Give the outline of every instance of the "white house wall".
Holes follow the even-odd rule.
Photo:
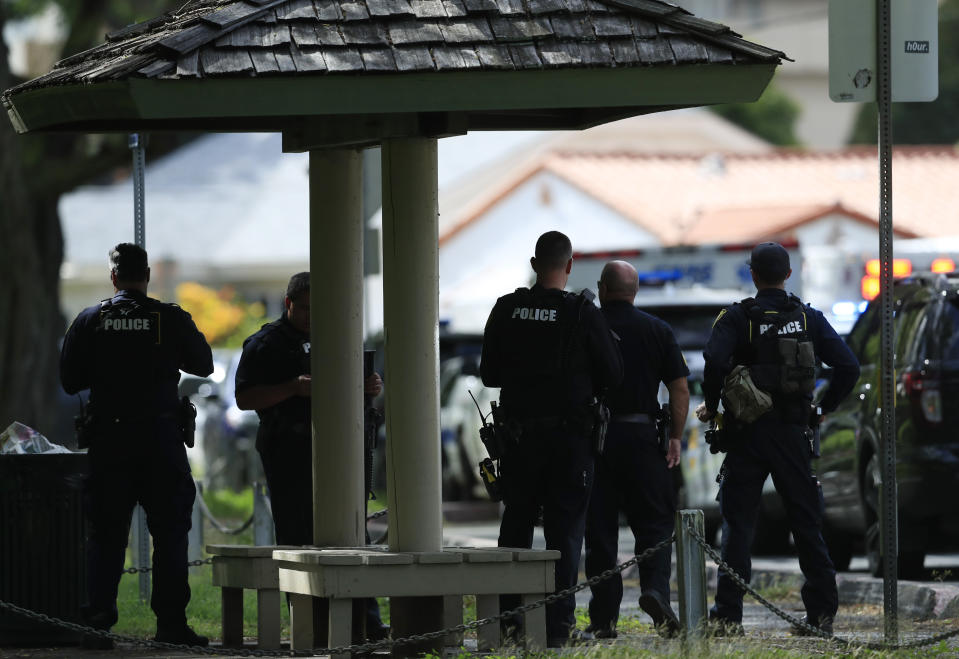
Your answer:
[[[592,250],[655,246],[661,243],[655,236],[549,171],[540,171],[529,178],[470,224],[443,244],[440,253],[440,315],[451,319],[451,328],[460,331],[480,329],[495,299],[517,287],[530,285],[532,278],[529,260],[539,235],[550,230],[558,230],[570,236],[574,250]]]

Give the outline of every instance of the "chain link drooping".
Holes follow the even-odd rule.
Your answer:
[[[367,653],[379,650],[384,650],[397,646],[435,639],[454,633],[469,631],[546,605],[587,588],[624,571],[628,568],[644,561],[660,550],[672,544],[674,535],[615,567],[607,570],[578,585],[550,595],[540,600],[492,616],[440,630],[398,639],[389,639],[361,644],[328,648],[315,648],[308,651],[278,651],[222,648],[206,648],[195,646],[186,646],[128,637],[66,621],[20,607],[14,604],[0,600],[0,608],[15,612],[29,618],[94,636],[156,649],[164,649],[206,655],[274,657],[329,655],[348,653]],[[209,562],[213,559],[195,561],[190,564]],[[131,568],[135,573],[138,568]]]
[[[747,584],[739,574],[723,560],[717,551],[687,521],[686,530],[690,535],[739,588],[750,595],[776,616],[808,633],[831,641],[849,648],[863,647],[874,650],[888,650],[916,648],[935,644],[952,637],[959,636],[959,629],[911,642],[895,644],[864,641],[853,641],[833,636],[819,628],[793,616],[774,605]]]

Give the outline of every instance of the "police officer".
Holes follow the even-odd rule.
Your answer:
[[[537,281],[531,289],[521,288],[497,300],[485,328],[481,367],[484,385],[501,388],[500,404],[519,435],[509,451],[500,461],[505,506],[497,545],[504,547],[531,547],[534,527],[541,505],[546,548],[560,550],[561,556],[555,565],[555,587],[558,592],[576,584],[588,500],[593,477],[594,459],[590,434],[595,424],[589,406],[595,395],[619,383],[622,377],[622,359],[605,319],[588,296],[563,292],[572,266],[572,248],[567,236],[552,230],[539,237],[531,263]],[[548,643],[552,648],[566,644],[574,627],[575,598],[571,595],[549,605],[546,610]],[[517,601],[504,597],[500,606],[512,608]]]
[[[256,411],[260,419],[256,442],[269,488],[277,543],[281,545],[313,545],[313,497],[311,405],[310,318],[310,276],[307,271],[291,276],[284,300],[285,311],[281,318],[266,325],[245,340],[235,379],[236,403],[240,409]],[[382,623],[375,599],[371,598],[366,603],[367,636],[375,640],[386,638],[389,628]],[[382,384],[379,375],[375,373],[365,381],[365,394],[374,396],[381,392]]]
[[[665,322],[635,308],[633,304],[639,285],[637,271],[628,262],[612,261],[605,265],[598,285],[603,314],[613,332],[619,337],[624,366],[623,383],[609,392],[610,423],[604,451],[597,460],[595,480],[590,500],[585,533],[586,556],[585,563],[586,577],[591,578],[616,565],[618,552],[619,510],[623,511],[633,533],[636,555],[672,536],[676,505],[673,481],[669,470],[679,464],[681,439],[689,404],[688,368],[671,329]],[[679,623],[669,603],[671,558],[671,544],[638,565],[641,588],[640,606],[652,619],[661,634],[672,637],[679,629]],[[614,638],[623,591],[621,574],[616,575],[590,587],[592,594],[589,604],[590,630],[597,638]],[[665,383],[669,396],[670,420],[667,451],[663,452],[657,432],[658,394],[660,382]]]
[[[723,519],[721,551],[723,560],[748,583],[751,577],[750,550],[763,483],[769,474],[785,506],[805,580],[801,592],[806,611],[806,621],[831,634],[838,603],[835,571],[821,532],[823,504],[821,489],[811,467],[811,458],[818,456],[813,427],[823,419],[811,406],[815,364],[821,361],[833,367],[832,381],[820,404],[823,414],[832,411],[855,384],[860,370],[856,358],[821,313],[784,291],[784,283],[791,273],[788,252],[778,243],[766,242],[754,247],[749,264],[757,294],[719,313],[705,348],[704,401],[695,411],[702,422],[715,418],[722,393],[724,404],[725,475],[720,486],[720,508]],[[717,634],[741,635],[743,592],[722,569],[710,617]],[[728,377],[737,366],[746,366],[751,378],[736,385]],[[733,397],[733,391],[754,392],[754,396]],[[752,421],[735,420],[729,409],[737,409],[741,418]]]
[[[187,553],[191,514],[196,493],[184,445],[177,388],[181,370],[203,377],[213,372],[212,351],[186,311],[146,296],[150,273],[146,252],[135,244],[120,243],[109,254],[115,296],[80,312],[68,331],[62,347],[60,372],[63,389],[71,395],[89,387],[92,438],[89,450],[90,470],[87,492],[87,512],[90,523],[89,550],[88,602],[82,613],[88,624],[107,631],[118,619],[116,601],[134,504],[143,506],[154,545],[151,606],[157,618],[156,641],[205,646],[209,641],[188,628],[185,610],[190,598]],[[112,640],[87,635],[84,645],[102,649],[112,648]]]

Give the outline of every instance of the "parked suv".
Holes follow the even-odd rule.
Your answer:
[[[959,391],[959,272],[948,275],[917,274],[896,282],[894,289],[896,441],[899,512],[899,575],[906,579],[921,574],[925,555],[928,551],[959,548],[959,507],[954,494],[959,481],[959,436],[956,432],[959,410],[956,404]],[[846,339],[862,366],[859,381],[837,410],[828,416],[822,430],[822,456],[817,466],[825,501],[825,534],[836,568],[847,569],[853,549],[864,548],[873,575],[881,575],[879,511],[881,477],[880,448],[881,411],[880,406],[880,306],[878,299],[869,305]]]

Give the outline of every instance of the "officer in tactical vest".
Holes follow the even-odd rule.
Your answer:
[[[553,230],[539,237],[531,263],[537,282],[531,289],[521,288],[497,300],[485,328],[481,366],[484,385],[501,388],[500,404],[512,429],[509,447],[500,461],[504,508],[498,543],[502,547],[531,547],[535,523],[541,506],[546,547],[562,552],[555,566],[555,587],[558,592],[576,584],[588,502],[594,468],[594,446],[590,435],[596,425],[590,403],[607,389],[618,384],[622,377],[622,360],[614,338],[590,294],[573,295],[564,291],[572,265],[572,249],[568,237]],[[551,648],[567,644],[574,627],[575,598],[571,595],[546,607],[547,633]],[[513,608],[519,602],[505,597],[500,606]]]
[[[757,294],[719,313],[705,348],[704,401],[696,410],[700,422],[714,421],[721,398],[724,408],[722,432],[715,439],[726,452],[719,498],[723,522],[721,547],[723,560],[748,583],[751,577],[750,551],[763,483],[769,474],[785,506],[805,580],[801,592],[806,611],[806,621],[831,634],[838,603],[834,568],[821,532],[823,505],[821,487],[811,467],[811,458],[818,457],[817,428],[824,414],[831,412],[853,387],[860,373],[857,359],[821,313],[784,291],[784,283],[791,273],[788,252],[778,243],[767,242],[754,247],[749,264]],[[712,625],[717,634],[740,635],[744,593],[721,569],[714,606],[709,613]],[[820,360],[833,368],[833,377],[818,409],[812,406],[815,370]]]
[[[284,299],[285,311],[282,317],[266,325],[245,340],[235,379],[236,403],[240,409],[255,410],[260,418],[255,447],[261,458],[269,489],[277,543],[281,545],[313,545],[313,496],[311,403],[310,318],[310,276],[307,271],[291,276]],[[382,623],[375,598],[366,602],[366,630],[369,638],[379,640],[387,636],[389,628]],[[365,394],[374,396],[380,393],[383,383],[375,372],[365,381]]]
[[[675,488],[670,470],[680,462],[681,439],[688,411],[689,395],[687,380],[689,370],[671,329],[665,322],[637,309],[633,303],[639,288],[638,274],[631,264],[613,260],[605,265],[598,285],[603,314],[618,337],[624,364],[623,383],[609,392],[610,425],[604,452],[597,460],[595,482],[589,504],[585,538],[586,549],[585,570],[588,579],[616,566],[618,553],[619,514],[622,510],[632,531],[636,555],[672,536],[676,506]],[[639,605],[651,617],[660,634],[669,637],[679,632],[679,622],[670,605],[670,545],[638,565],[641,590]],[[615,638],[623,587],[620,573],[592,586],[589,605],[590,631],[598,638]],[[664,383],[669,393],[669,415],[662,415],[658,399],[659,384]]]
[[[164,304],[146,296],[150,273],[145,250],[135,245],[122,242],[109,253],[114,296],[82,311],[67,331],[61,353],[60,372],[63,389],[71,395],[89,387],[90,397],[85,426],[89,441],[90,474],[86,489],[88,518],[90,522],[88,600],[82,614],[89,625],[106,631],[117,622],[116,596],[123,567],[132,512],[137,502],[144,508],[154,545],[151,606],[157,618],[156,641],[205,646],[208,641],[188,627],[185,610],[190,598],[187,551],[192,509],[196,492],[185,450],[177,387],[181,370],[203,377],[213,372],[212,351],[187,312],[174,304]],[[112,640],[90,635],[83,640],[86,648],[111,649]]]

